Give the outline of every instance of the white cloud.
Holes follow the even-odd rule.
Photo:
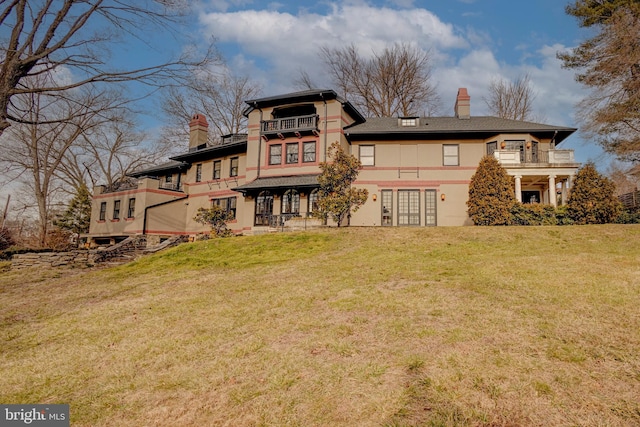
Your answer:
[[[274,85],[291,91],[290,83],[299,68],[305,68],[313,78],[321,83],[324,77],[315,71],[322,68],[318,53],[320,46],[344,46],[354,43],[363,55],[368,55],[394,43],[400,42],[411,43],[430,52],[435,56],[441,51],[468,47],[468,42],[452,25],[442,22],[437,16],[423,8],[398,10],[373,7],[363,2],[340,4],[333,3],[325,15],[300,11],[295,14],[270,10],[248,10],[229,13],[214,12],[201,14],[201,21],[209,33],[222,43],[237,45],[243,54],[255,57],[258,62],[267,65],[268,70],[256,70],[255,73],[269,72]],[[270,95],[273,90],[266,90]]]

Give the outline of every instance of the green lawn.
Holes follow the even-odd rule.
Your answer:
[[[183,245],[120,267],[98,270],[11,271],[0,273],[0,403],[70,403],[73,426],[640,426],[640,226],[611,225],[574,227],[356,228],[213,240]]]

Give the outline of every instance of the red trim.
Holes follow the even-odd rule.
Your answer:
[[[104,223],[107,221],[105,220],[98,220],[95,222],[100,223]]]
[[[109,221],[113,223],[116,222],[120,222],[120,219],[113,219]]]
[[[172,191],[157,189],[136,189],[136,190],[117,192],[107,193],[103,193],[92,197],[95,199],[111,198],[115,196],[132,195],[130,194],[144,193],[146,192],[151,193],[167,195],[171,195],[179,197],[176,192]]]
[[[360,185],[376,185],[380,187],[438,187],[442,185],[469,185],[471,180],[421,180],[394,180],[396,181],[389,180],[385,181],[363,180],[356,180],[353,184]]]
[[[130,222],[135,220],[135,217],[131,217],[129,218],[125,218],[125,221],[129,221]]]

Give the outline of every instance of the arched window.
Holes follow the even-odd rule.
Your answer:
[[[283,214],[299,214],[300,210],[300,197],[299,192],[293,189],[289,189],[291,190],[286,191],[282,197],[282,201],[281,212]]]
[[[268,191],[263,191],[257,196],[255,204],[255,225],[269,225],[269,221],[273,211],[273,195]]]

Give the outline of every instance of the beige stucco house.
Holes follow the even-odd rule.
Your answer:
[[[364,165],[354,186],[369,189],[369,200],[349,218],[352,226],[457,226],[470,224],[466,206],[470,179],[484,154],[494,155],[514,179],[514,192],[517,199],[525,203],[565,204],[572,180],[579,166],[575,161],[573,151],[557,148],[576,129],[500,118],[470,116],[470,96],[464,87],[458,90],[453,117],[401,117],[365,118],[347,101],[331,90],[311,90],[247,101],[248,134],[242,135],[227,135],[214,145],[207,144],[207,122],[205,116],[196,113],[190,123],[189,149],[165,164],[131,174],[132,182],[125,188],[95,187],[89,237],[94,244],[112,243],[136,234],[145,234],[153,241],[176,235],[194,235],[208,231],[206,227],[192,220],[198,209],[216,204],[234,213],[235,219],[228,225],[237,233],[252,234],[275,229],[293,218],[299,220],[310,217],[317,199],[319,164],[327,159],[328,146],[337,141]]]

